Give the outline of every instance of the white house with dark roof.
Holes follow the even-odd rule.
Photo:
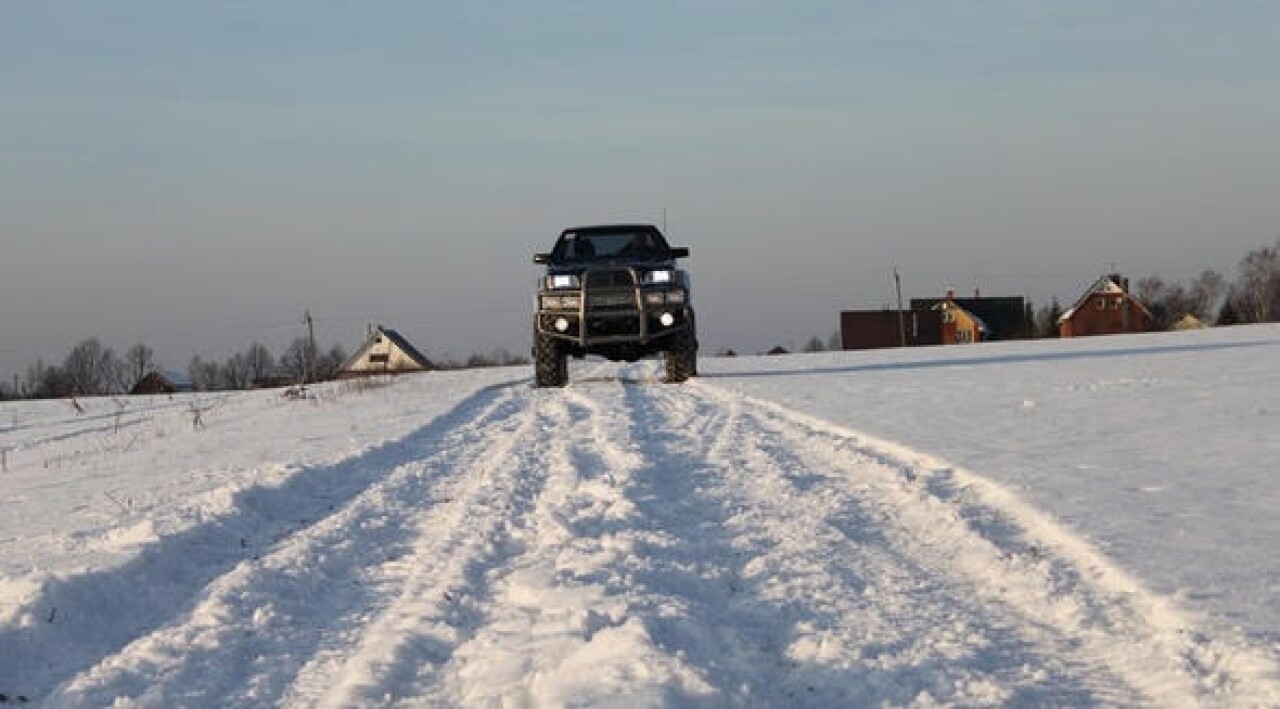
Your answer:
[[[396,331],[379,325],[371,329],[368,337],[362,346],[343,364],[338,373],[338,378],[345,378],[383,374],[399,374],[426,371],[433,369],[431,362],[405,338]]]

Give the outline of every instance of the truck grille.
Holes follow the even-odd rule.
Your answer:
[[[592,310],[604,310],[635,309],[635,295],[633,291],[619,292],[615,291],[602,293],[589,293],[587,297],[587,307]]]
[[[635,280],[633,274],[630,270],[622,269],[610,269],[606,270],[590,270],[585,273],[585,284],[586,289],[599,288],[630,288],[635,286]]]

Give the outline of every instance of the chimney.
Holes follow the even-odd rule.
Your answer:
[[[946,298],[949,299],[953,299],[954,297],[954,289],[949,287],[946,291]]]
[[[977,287],[975,287],[974,292],[974,299],[980,299],[981,297],[980,289]]]

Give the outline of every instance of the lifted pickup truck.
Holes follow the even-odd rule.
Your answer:
[[[567,357],[601,356],[613,361],[634,361],[660,352],[664,354],[667,381],[680,382],[696,374],[697,336],[688,273],[676,267],[676,260],[690,255],[687,247],[670,247],[661,232],[652,225],[621,224],[579,227],[563,231],[551,252],[535,254],[532,261],[547,267],[539,282],[533,328],[533,355],[537,387],[561,387],[568,382]]]

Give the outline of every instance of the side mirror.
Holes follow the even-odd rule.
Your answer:
[[[533,262],[536,264],[540,264],[544,265],[548,263],[550,259],[551,254],[547,253],[538,253],[533,256]]]
[[[680,258],[686,258],[690,256],[690,251],[688,247],[671,247],[670,252],[673,259]]]

